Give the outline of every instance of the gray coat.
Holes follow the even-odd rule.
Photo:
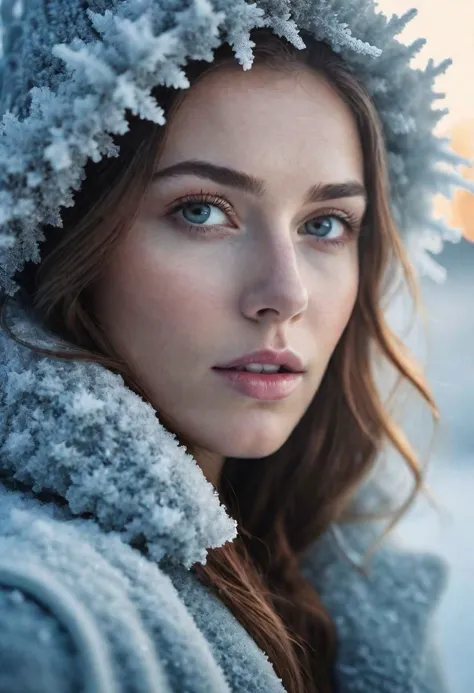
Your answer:
[[[152,407],[126,387],[121,377],[96,364],[38,356],[1,333],[0,345],[0,693],[283,693],[284,688],[268,659],[222,602],[196,579],[189,569],[196,561],[205,562],[207,550],[235,539],[236,527],[196,463],[159,422]],[[391,542],[377,552],[367,577],[362,575],[344,558],[332,530],[316,542],[300,569],[311,580],[336,623],[340,644],[334,672],[341,693],[439,693],[444,690],[429,626],[446,582],[447,567],[434,555],[409,553]],[[7,317],[17,336],[37,345],[53,347],[62,345],[24,312],[8,308]],[[349,526],[336,529],[354,555],[363,553],[371,531]]]

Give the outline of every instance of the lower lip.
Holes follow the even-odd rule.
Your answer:
[[[225,378],[232,387],[242,393],[249,396],[260,400],[271,401],[284,399],[293,393],[299,384],[302,378],[302,373],[259,374],[246,371],[239,371],[227,369],[213,369],[217,373]]]

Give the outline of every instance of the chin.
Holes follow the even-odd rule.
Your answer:
[[[256,459],[268,457],[278,451],[287,440],[279,438],[278,440],[272,441],[254,441],[245,445],[242,440],[234,445],[225,444],[220,452],[223,457],[227,457],[247,459],[256,458]]]

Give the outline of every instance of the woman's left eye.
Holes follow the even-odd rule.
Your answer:
[[[188,196],[172,208],[168,215],[172,216],[179,212],[188,215],[184,218],[189,224],[186,230],[192,233],[204,234],[212,232],[204,224],[211,220],[210,226],[223,226],[226,220],[226,216],[235,217],[231,206],[225,199],[208,195],[200,195],[198,196]],[[331,211],[313,218],[304,224],[304,228],[313,224],[323,231],[323,235],[318,235],[320,230],[316,230],[314,237],[324,243],[332,245],[344,245],[348,240],[347,236],[355,234],[360,223],[359,219],[354,215]],[[330,238],[329,234],[334,230],[334,219],[344,226],[343,234],[339,233],[335,238]],[[223,219],[219,219],[218,213],[216,219],[212,220],[212,208],[219,210]]]

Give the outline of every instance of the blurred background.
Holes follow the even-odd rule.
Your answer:
[[[450,202],[443,197],[433,200],[437,216],[448,218],[451,226],[462,228],[464,238],[458,245],[448,244],[437,259],[448,271],[446,283],[440,286],[428,279],[422,279],[422,295],[427,310],[428,328],[424,333],[417,323],[407,337],[404,332],[406,305],[400,299],[391,306],[389,317],[393,327],[405,337],[414,352],[425,365],[426,373],[440,409],[441,423],[427,469],[427,480],[442,511],[437,511],[423,498],[417,501],[395,530],[405,546],[441,554],[449,562],[451,569],[450,581],[433,623],[450,693],[472,693],[474,689],[474,593],[474,426],[474,195],[460,190]],[[453,149],[462,155],[474,160],[474,0],[378,0],[379,7],[389,16],[393,13],[400,15],[415,6],[419,14],[397,38],[407,44],[421,36],[427,38],[427,44],[413,60],[413,67],[425,67],[430,56],[438,63],[448,56],[455,62],[437,81],[437,91],[446,93],[446,100],[437,102],[437,108],[449,107],[450,113],[438,123],[437,134],[451,137]],[[410,441],[417,449],[424,450],[432,430],[429,419],[411,413],[405,422]],[[460,168],[464,176],[474,180],[474,168]]]
[[[445,285],[438,285],[428,279],[422,279],[422,294],[427,312],[427,331],[423,333],[418,324],[407,338],[411,348],[425,364],[427,376],[440,410],[441,421],[425,476],[442,511],[436,511],[424,498],[417,501],[395,531],[405,545],[441,554],[449,563],[451,570],[449,586],[440,604],[434,625],[450,693],[472,693],[474,689],[474,347],[474,195],[460,190],[450,202],[441,196],[433,201],[436,215],[447,218],[452,226],[461,228],[465,237],[460,244],[447,244],[436,260],[448,270]],[[386,14],[401,14],[415,6],[419,11],[418,15],[397,38],[408,44],[422,35],[428,42],[412,62],[413,67],[425,67],[429,56],[437,63],[449,56],[454,64],[436,82],[436,91],[446,93],[446,100],[437,102],[437,108],[449,108],[451,112],[438,123],[437,134],[452,138],[452,149],[466,157],[474,160],[474,0],[379,0],[378,5]],[[407,421],[411,442],[426,449],[429,418]],[[400,302],[392,307],[393,327],[404,323],[404,304]],[[459,172],[474,181],[474,168],[461,167]]]

